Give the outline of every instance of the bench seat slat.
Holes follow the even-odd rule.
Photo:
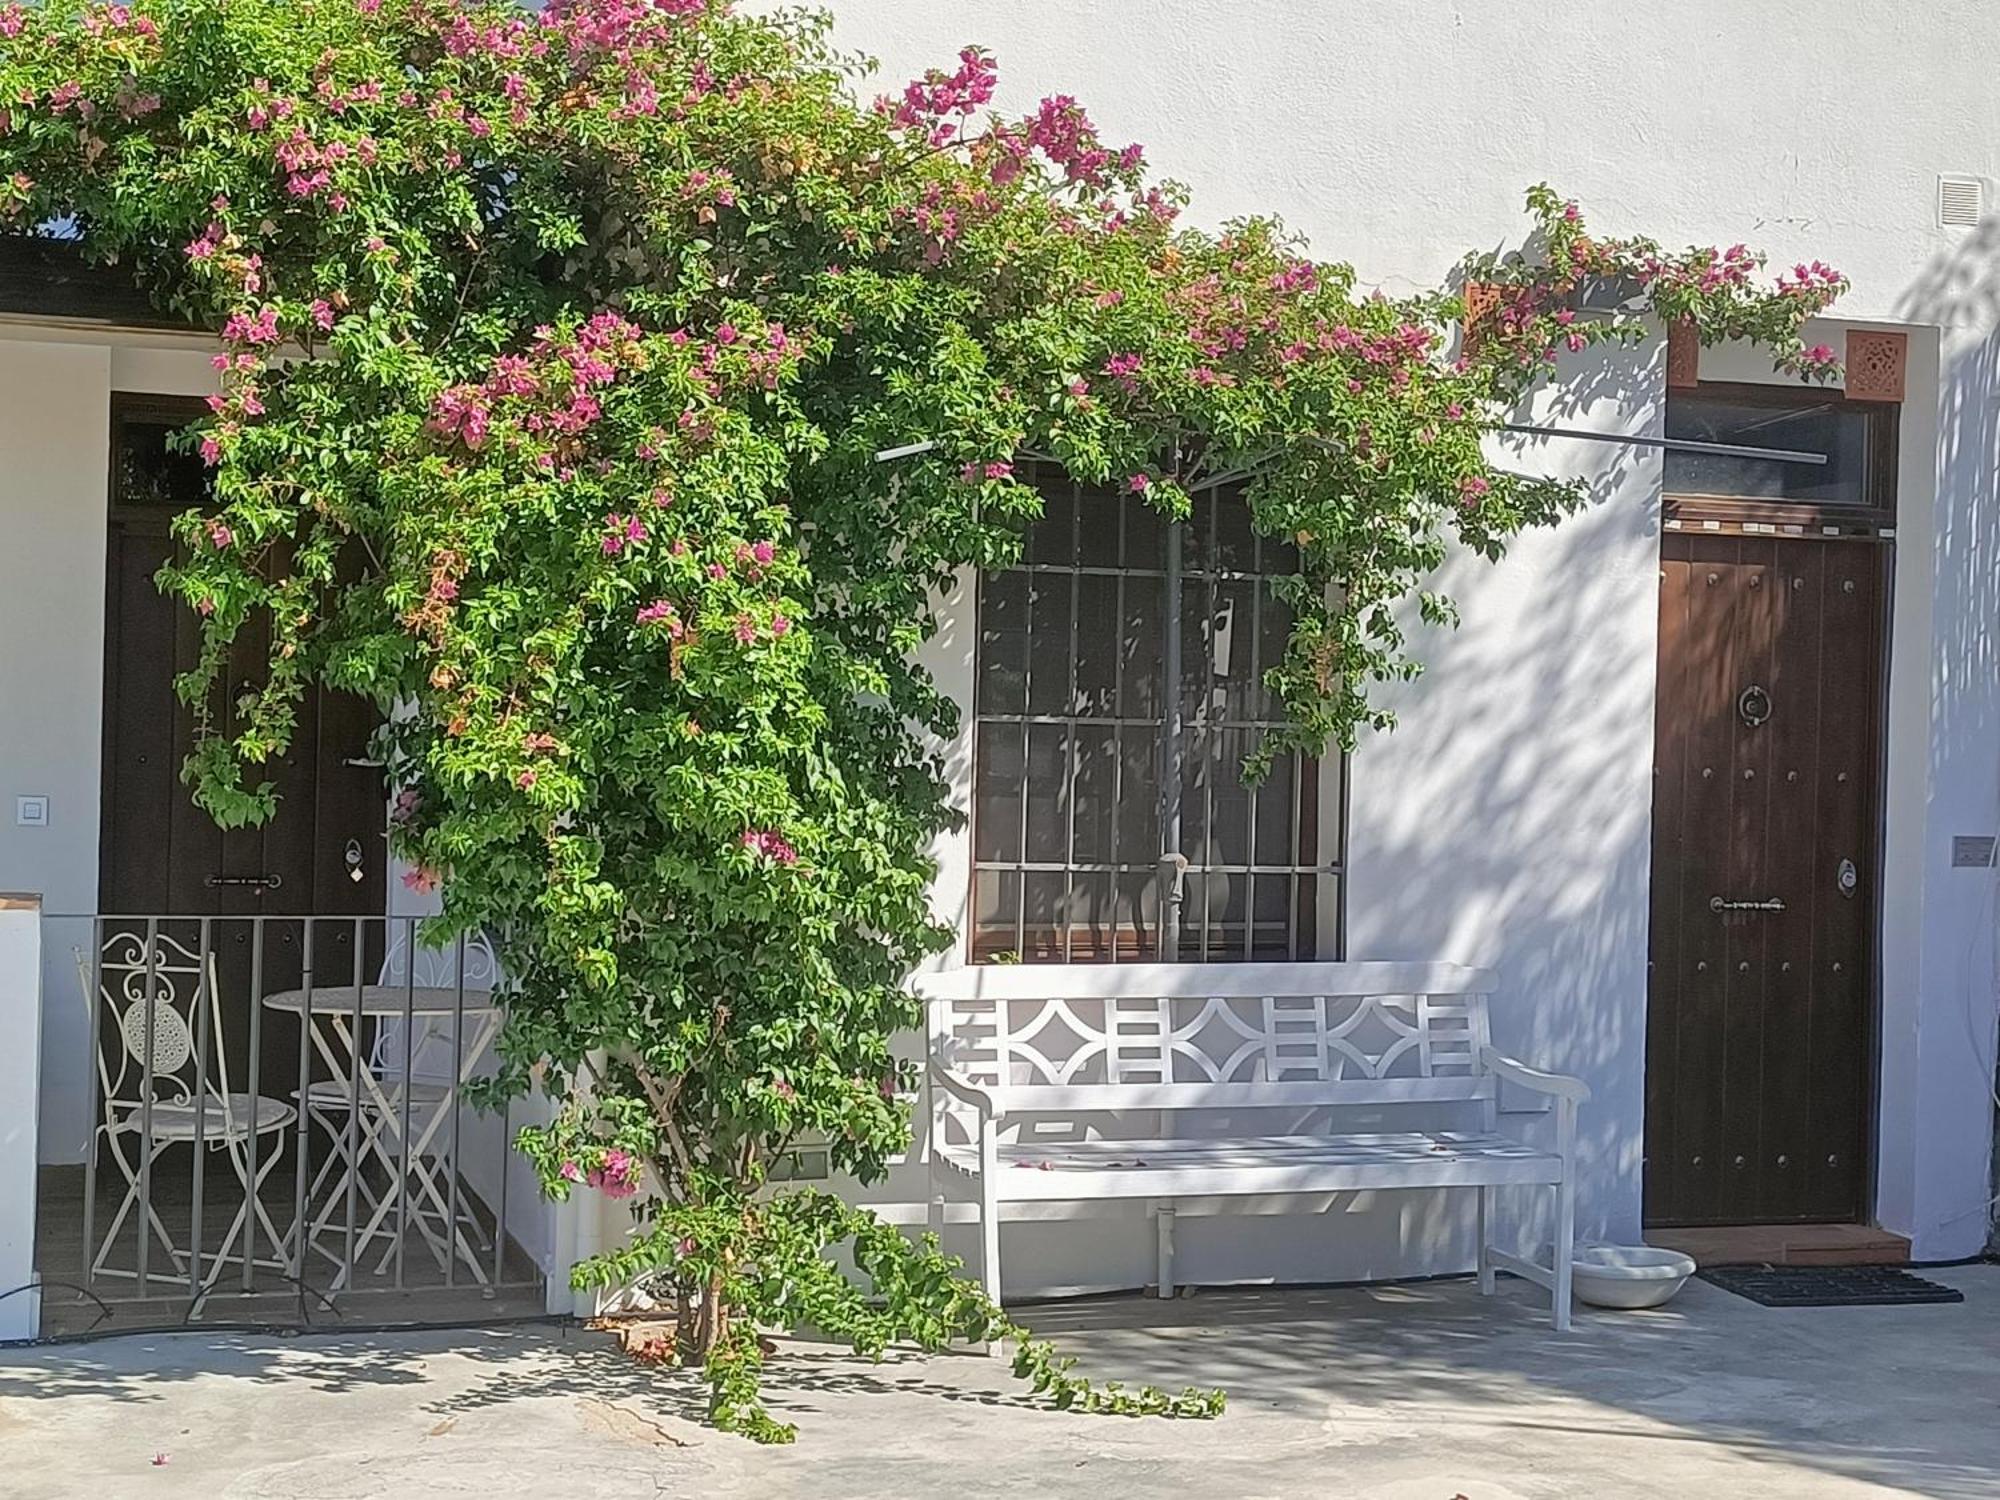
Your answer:
[[[995,1190],[999,1201],[1057,1201],[1108,1198],[1158,1198],[1488,1185],[1551,1184],[1562,1178],[1562,1159],[1501,1136],[1472,1132],[1433,1131],[1329,1136],[1276,1136],[1205,1139],[1005,1143],[1000,1146]],[[961,1151],[945,1152],[957,1166]]]

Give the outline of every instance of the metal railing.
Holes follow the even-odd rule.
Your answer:
[[[184,1317],[200,1316],[213,1299],[286,1294],[309,1321],[308,1299],[324,1308],[376,1293],[399,1294],[397,1321],[463,1316],[507,1290],[539,1298],[552,1218],[511,1142],[520,1110],[479,1111],[465,1099],[466,1086],[490,1068],[506,988],[489,944],[462,936],[443,949],[423,945],[418,916],[96,916],[46,919],[45,938],[75,951],[80,996],[87,1005],[89,1124],[79,1203],[46,1175],[40,1204],[43,1283],[79,1285],[93,1302],[186,1302]]]

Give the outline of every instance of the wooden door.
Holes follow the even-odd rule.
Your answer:
[[[282,799],[275,819],[263,827],[222,830],[194,803],[180,771],[193,742],[194,715],[175,693],[174,678],[196,664],[200,622],[186,607],[161,595],[154,578],[175,551],[167,526],[173,514],[207,503],[206,473],[198,461],[169,447],[168,436],[201,413],[198,404],[120,397],[113,412],[112,507],[108,534],[99,911],[114,917],[208,917],[231,1052],[245,1052],[251,995],[299,983],[304,923],[269,924],[260,975],[251,974],[252,916],[379,916],[385,911],[384,800],[380,771],[363,763],[376,717],[370,704],[346,694],[315,692],[302,704],[292,747],[265,770]],[[262,632],[246,628],[214,695],[217,723],[228,732],[232,704],[267,660]],[[352,978],[356,945],[352,922],[315,925],[315,981],[338,983]],[[165,933],[190,947],[200,940],[198,922],[165,924]],[[363,969],[379,959],[380,933],[361,933]]]
[[[1877,879],[1878,778],[1887,541],[1667,531],[1662,549],[1644,1180],[1645,1221],[1659,1225],[1862,1220],[1868,1207]]]

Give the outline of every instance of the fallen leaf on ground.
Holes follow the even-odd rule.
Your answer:
[[[428,1435],[434,1437],[441,1436],[449,1432],[455,1425],[457,1420],[456,1416],[451,1416],[440,1421],[429,1430]]]

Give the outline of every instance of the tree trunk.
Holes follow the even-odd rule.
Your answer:
[[[727,1331],[728,1310],[723,1299],[723,1278],[718,1271],[703,1289],[695,1321],[694,1354],[703,1358],[723,1340]]]

